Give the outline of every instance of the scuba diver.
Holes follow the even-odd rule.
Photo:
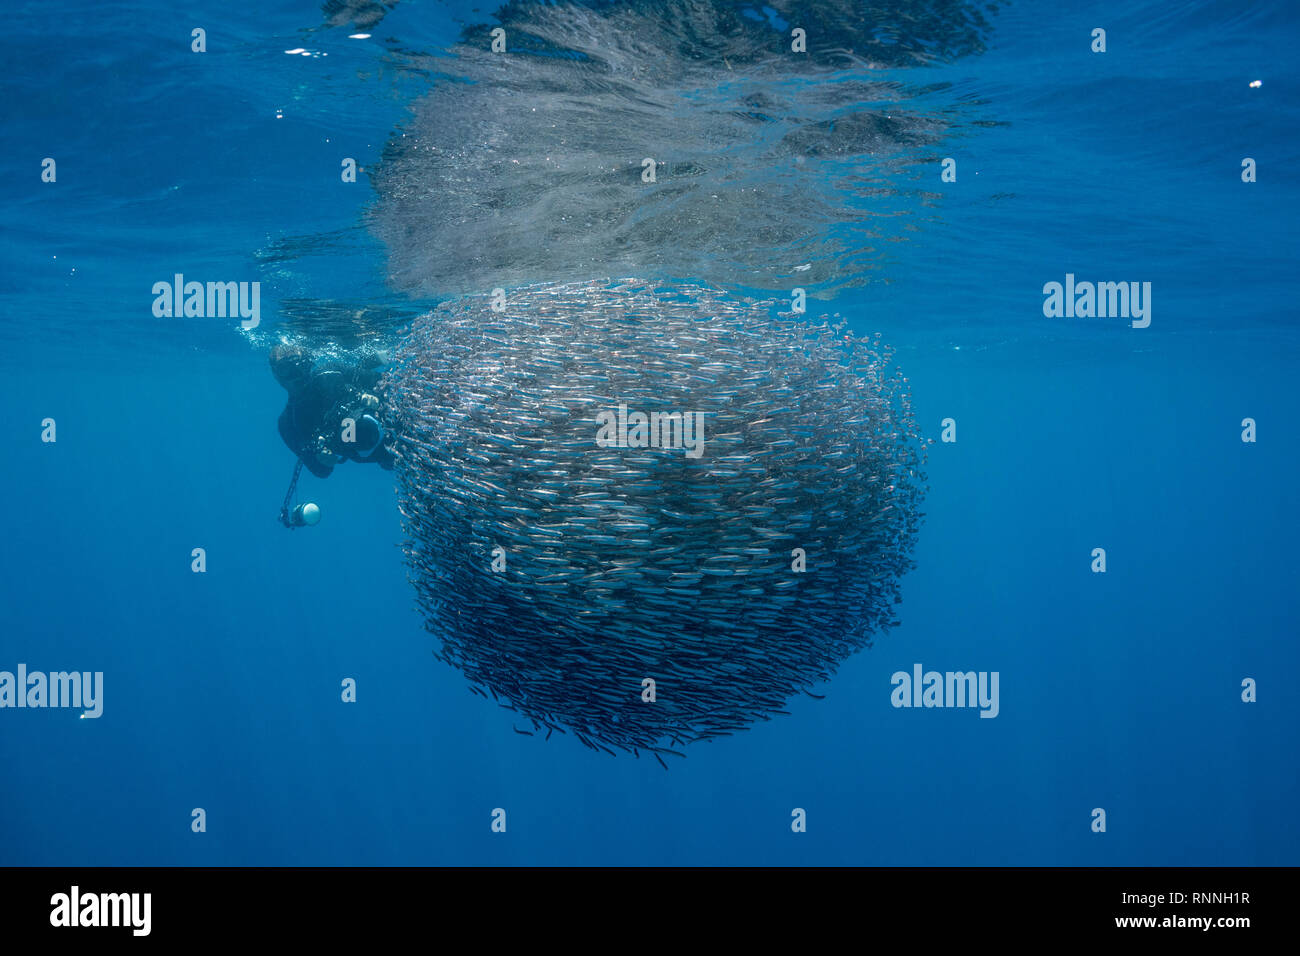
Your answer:
[[[367,349],[350,361],[336,351],[313,353],[298,345],[282,343],[271,349],[270,362],[273,375],[289,394],[286,406],[279,417],[278,428],[283,441],[299,459],[279,517],[282,523],[291,528],[317,524],[321,510],[312,502],[289,507],[303,466],[318,478],[325,478],[343,461],[374,463],[389,471],[394,467],[393,443],[397,434],[383,424],[387,413],[379,385],[386,356]]]

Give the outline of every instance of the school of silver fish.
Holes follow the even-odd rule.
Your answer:
[[[726,735],[783,711],[790,697],[830,678],[844,659],[897,622],[895,610],[922,516],[924,447],[911,410],[907,384],[880,343],[776,310],[775,303],[741,299],[710,286],[604,280],[513,289],[499,312],[488,295],[459,298],[413,321],[383,386],[401,419],[397,480],[409,573],[441,659],[464,671],[472,686],[530,721],[519,733],[570,731],[591,748],[666,756],[689,742]],[[690,459],[681,448],[600,447],[596,415],[622,404],[642,412],[703,412],[703,456]]]

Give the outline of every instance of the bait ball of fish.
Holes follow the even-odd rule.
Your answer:
[[[843,660],[892,624],[921,515],[923,443],[919,440],[904,381],[875,342],[775,313],[772,303],[742,301],[705,286],[603,281],[512,290],[503,312],[493,311],[490,297],[458,299],[413,322],[386,382],[390,402],[402,420],[397,480],[410,574],[440,656],[540,729],[573,731],[589,746],[661,753],[683,743],[732,733],[782,710],[789,697],[831,677]],[[680,447],[600,447],[596,417],[621,405],[641,413],[702,412],[704,441],[699,458]],[[655,680],[653,703],[642,699],[646,677]]]

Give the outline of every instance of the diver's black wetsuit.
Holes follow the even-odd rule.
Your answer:
[[[317,357],[296,346],[280,345],[272,350],[270,358],[273,374],[288,393],[288,401],[278,420],[279,432],[285,443],[314,475],[325,479],[332,471],[335,463],[344,460],[376,463],[386,469],[392,469],[394,461],[392,450],[393,430],[383,426],[384,412],[378,389],[383,359],[375,353],[367,352],[351,363],[332,356]],[[354,441],[344,441],[344,422],[347,418],[353,421]]]

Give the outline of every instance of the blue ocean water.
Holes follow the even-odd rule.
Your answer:
[[[275,520],[294,461],[275,430],[285,395],[267,370],[268,337],[310,321],[311,304],[412,312],[431,303],[390,282],[389,252],[369,224],[377,197],[367,178],[341,183],[339,157],[380,165],[419,97],[457,77],[447,48],[494,19],[490,7],[402,1],[374,28],[327,27],[317,5],[279,1],[237,11],[224,4],[15,4],[4,36],[0,360],[6,458],[0,477],[4,609],[0,669],[103,671],[103,716],[86,721],[73,709],[0,709],[0,862],[7,864],[886,864],[1278,865],[1298,862],[1295,537],[1297,532],[1295,224],[1298,14],[1289,4],[1009,4],[993,12],[979,49],[871,72],[904,92],[910,113],[941,119],[874,199],[885,225],[847,257],[861,273],[820,303],[897,348],[923,432],[936,440],[951,417],[959,440],[930,448],[925,516],[897,626],[784,716],[722,741],[695,744],[665,772],[657,764],[512,732],[518,717],[468,692],[462,674],[435,659],[407,577],[390,474],[350,463],[308,489],[327,517],[314,529],[286,533]],[[154,318],[150,287],[176,274],[261,282],[262,338],[225,319]],[[914,666],[1000,673],[1000,713],[891,707],[891,675]],[[1043,316],[1043,286],[1065,278],[1152,282],[1151,323]],[[357,703],[340,703],[342,678],[357,680]],[[43,158],[57,159],[57,182],[41,182]],[[207,572],[191,572],[192,549],[206,549]],[[491,831],[493,809],[508,811],[507,833]],[[792,809],[807,811],[807,832],[791,832]],[[207,52],[191,52],[193,28],[206,29]],[[1257,161],[1258,182],[1242,182],[1243,158]],[[957,182],[940,180],[944,157],[956,159]],[[1258,441],[1242,442],[1242,419],[1256,420]],[[207,832],[191,831],[192,809],[206,810]],[[57,422],[57,442],[40,440],[45,418]],[[1095,27],[1107,32],[1105,53],[1090,50]],[[1096,547],[1106,549],[1106,573],[1091,572]],[[1258,701],[1242,701],[1243,680],[1256,681]],[[925,8],[939,22],[955,5]]]

